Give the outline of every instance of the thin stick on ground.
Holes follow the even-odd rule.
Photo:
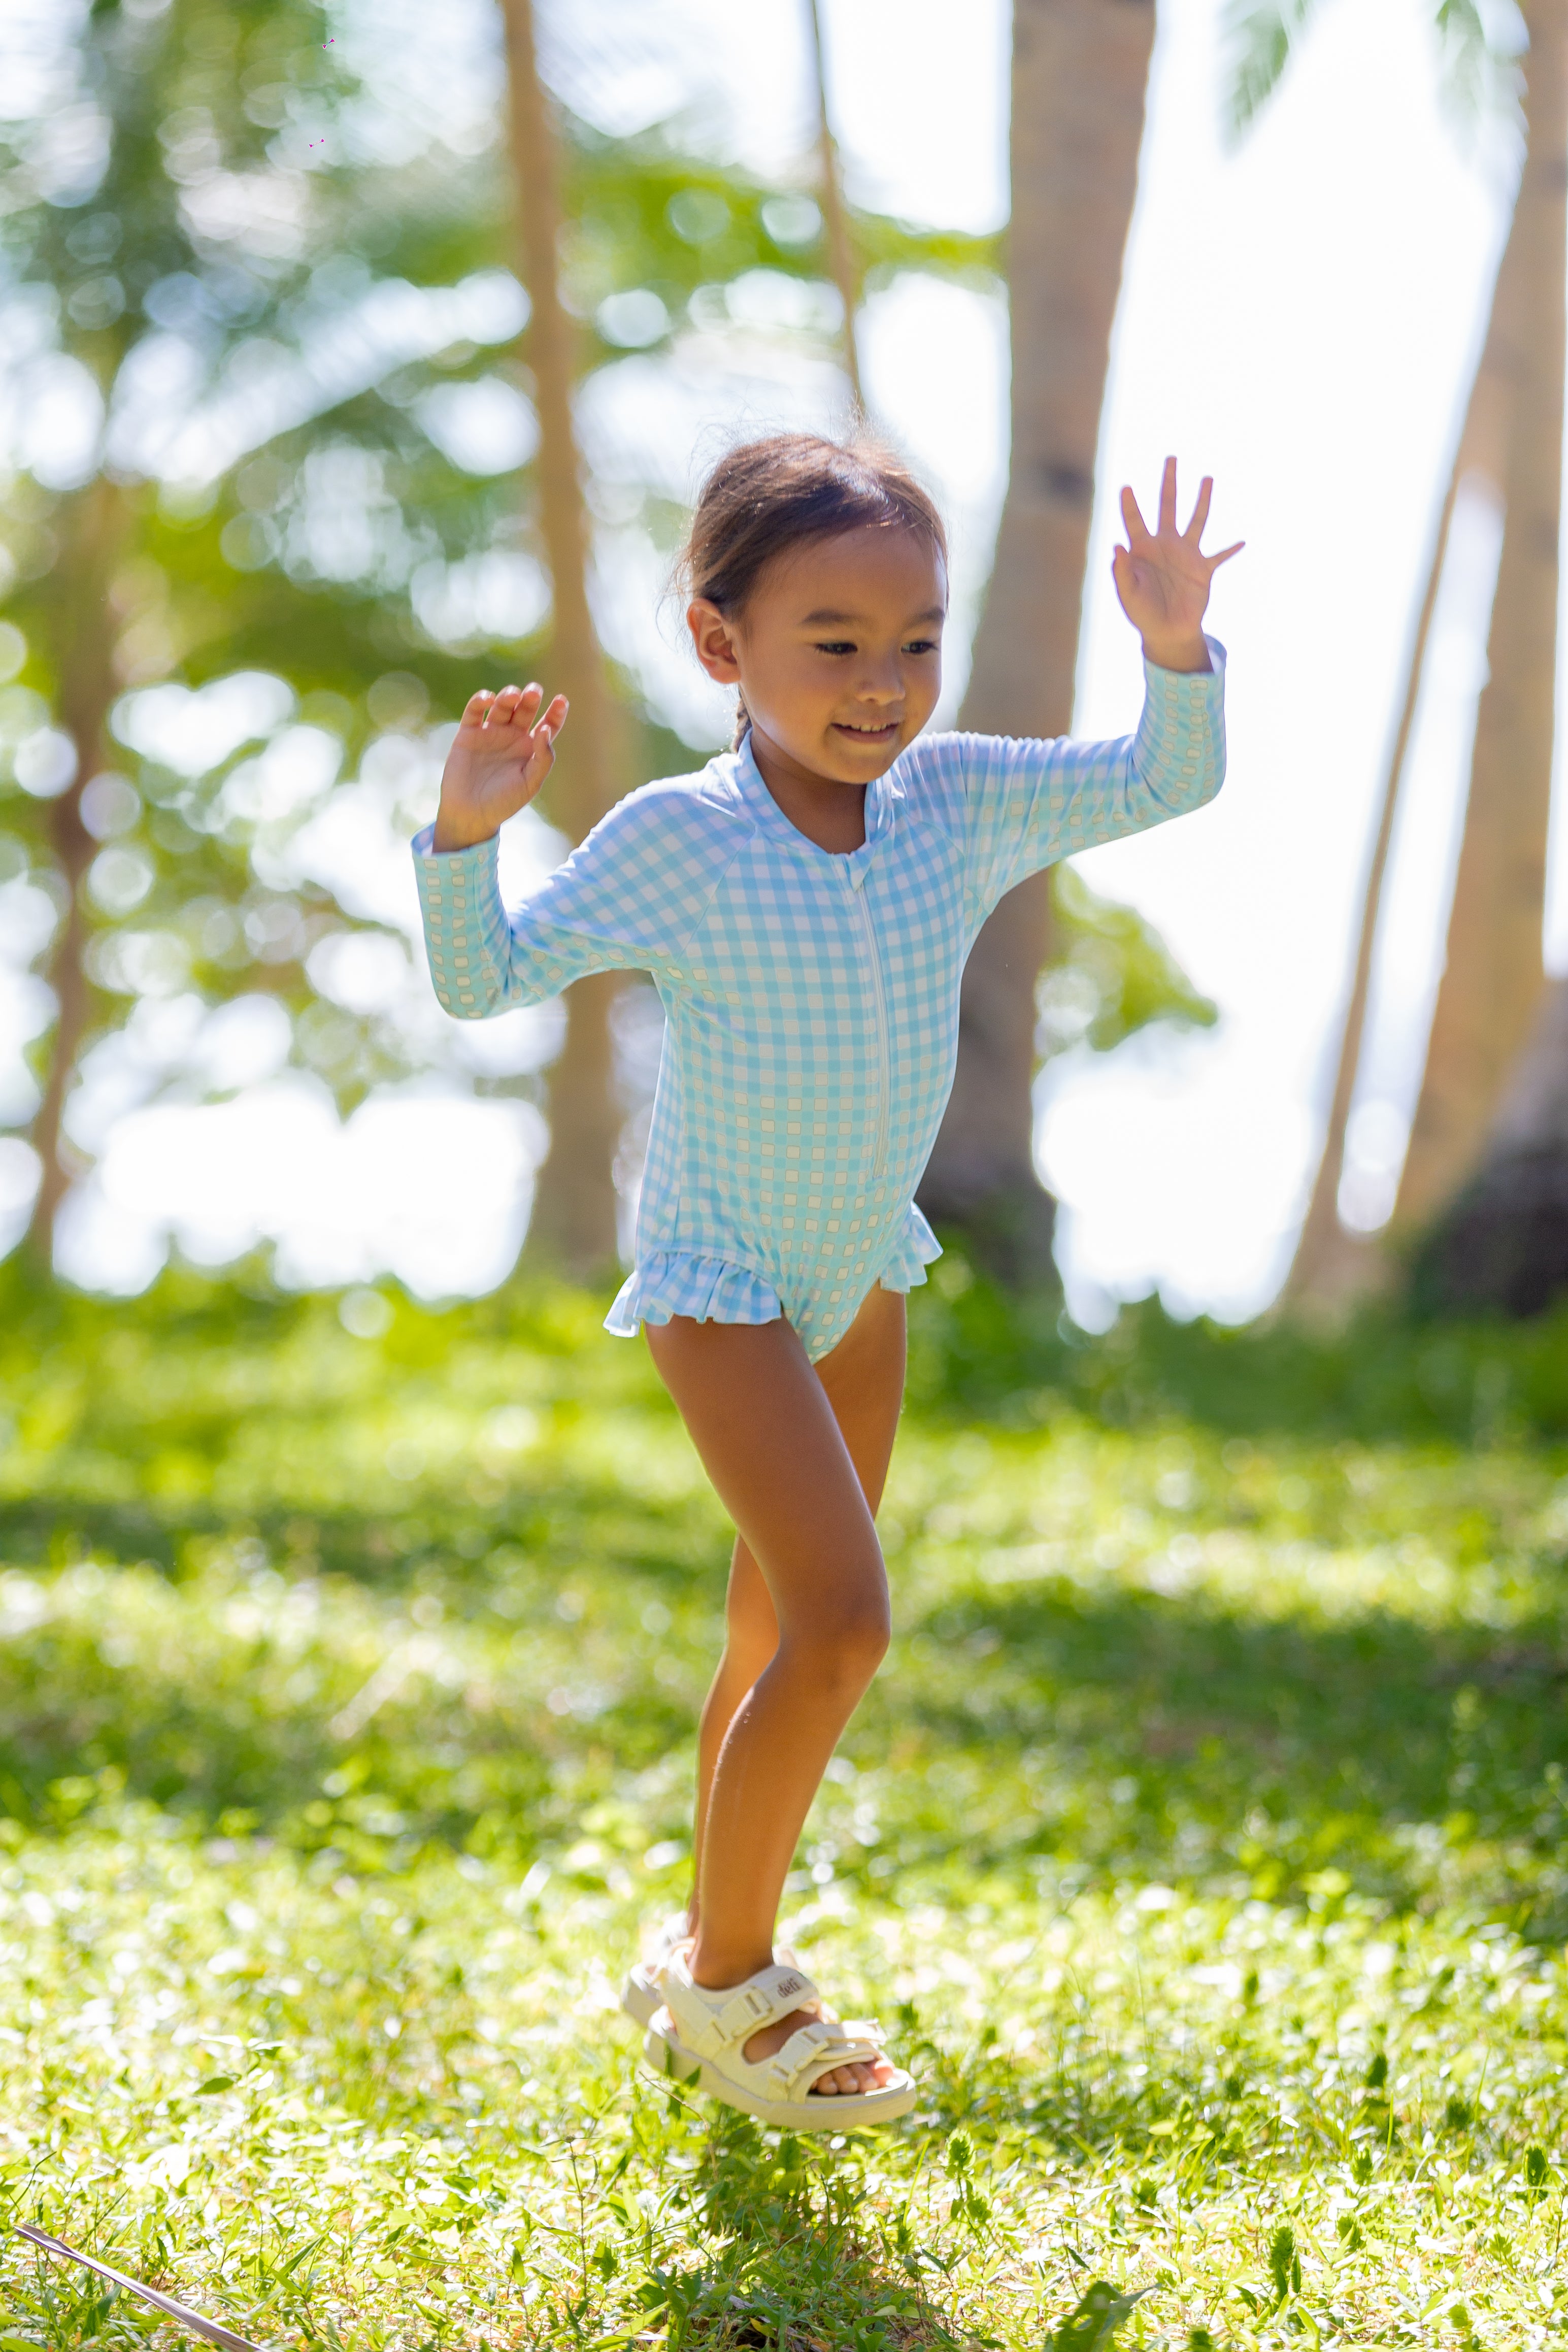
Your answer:
[[[176,2320],[225,2352],[266,2352],[264,2348],[218,2323],[209,2320],[169,2296],[137,2281],[114,2267],[85,2254],[57,2238],[30,2224],[14,2224],[17,2233],[47,2253],[71,2261],[140,2298],[167,2316]]]

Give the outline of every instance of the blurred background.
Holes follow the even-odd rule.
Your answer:
[[[732,713],[686,655],[666,575],[695,481],[732,436],[784,423],[845,431],[860,404],[939,493],[953,528],[955,603],[940,725],[1118,734],[1136,719],[1138,653],[1109,584],[1121,483],[1152,499],[1165,453],[1218,478],[1212,537],[1249,543],[1218,581],[1210,625],[1230,648],[1230,782],[1216,806],[1016,893],[976,950],[956,1097],[922,1198],[978,1262],[1019,1288],[1060,1279],[1081,1325],[1157,1289],[1170,1312],[1244,1321],[1281,1295],[1332,1311],[1415,1265],[1435,1297],[1525,1311],[1568,1277],[1568,1027],[1548,974],[1568,965],[1568,873],[1552,828],[1568,69],[1556,22],[1415,0],[1235,12],[1209,0],[1132,11],[931,0],[10,0],[0,26],[0,1240],[89,1291],[136,1294],[169,1262],[265,1264],[286,1289],[396,1280],[426,1299],[491,1289],[520,1255],[591,1278],[628,1251],[659,1036],[657,998],[634,976],[583,984],[566,1003],[463,1027],[437,1012],[424,971],[406,840],[429,815],[454,718],[473,688],[537,675],[573,694],[574,719],[547,802],[507,830],[507,890],[547,870],[621,793],[728,743]]]

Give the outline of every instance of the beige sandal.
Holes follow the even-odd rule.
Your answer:
[[[640,2025],[647,2026],[664,2000],[661,1981],[664,1969],[673,1952],[688,1948],[693,1939],[687,1914],[684,1912],[667,1917],[655,1932],[644,1956],[632,1965],[622,1983],[620,2007]],[[799,1968],[798,1957],[790,1947],[775,1947],[775,1960],[781,1964]]]
[[[646,2027],[664,2000],[660,1981],[664,1969],[673,1952],[689,1945],[692,1939],[687,1915],[683,1911],[664,1921],[644,1956],[632,1965],[623,1982],[621,1997],[621,2008],[639,2024]]]
[[[885,2056],[880,2028],[873,2021],[815,2019],[795,2030],[780,2050],[764,2061],[749,2062],[743,2055],[744,2043],[765,2026],[821,2000],[815,1985],[796,1968],[774,1963],[735,1988],[709,1989],[694,1984],[684,1948],[671,1950],[660,1971],[664,2003],[649,2024],[643,2043],[647,2057],[660,2072],[681,2081],[697,2076],[700,2087],[727,2105],[776,2126],[799,2130],[862,2127],[889,2122],[908,2112],[917,2098],[917,2085],[906,2071],[897,2070],[891,2083],[868,2092],[845,2095],[814,2093],[811,2085],[835,2068]]]

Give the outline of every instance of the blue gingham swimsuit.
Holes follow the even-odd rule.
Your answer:
[[[1199,807],[1218,791],[1224,772],[1223,650],[1210,639],[1213,674],[1178,675],[1145,665],[1145,704],[1134,736],[1100,744],[953,734],[918,739],[865,792],[865,845],[850,855],[826,853],[789,823],[764,784],[747,743],[689,776],[651,783],[622,799],[560,866],[508,917],[497,890],[496,840],[436,856],[428,827],[413,844],[433,980],[443,1008],[468,1019],[548,999],[587,972],[628,967],[651,972],[667,1018],[637,1225],[635,1265],[606,1322],[621,1337],[677,1316],[756,1325],[787,1316],[815,1361],[839,1342],[873,1285],[906,1292],[941,1252],[913,1200],[951,1088],[963,966],[984,919],[1010,887],[1062,856]]]

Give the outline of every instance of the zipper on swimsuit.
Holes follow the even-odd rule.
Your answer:
[[[887,1012],[882,966],[874,929],[863,892],[864,873],[849,872],[848,877],[864,937],[873,976],[879,1052],[879,1100],[873,1173],[878,1178],[884,1174],[889,1132],[891,1060]]]

